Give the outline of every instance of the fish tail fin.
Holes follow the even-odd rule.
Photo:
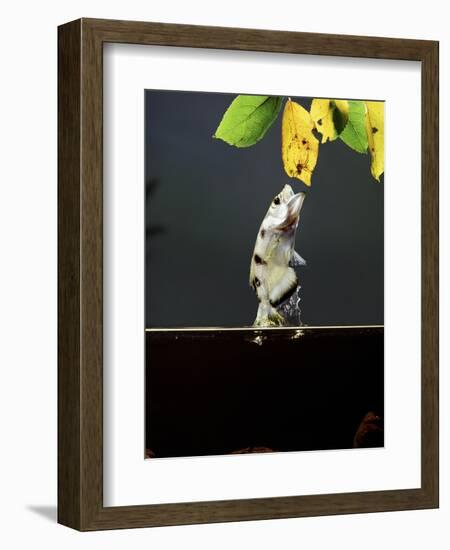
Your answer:
[[[269,327],[286,326],[286,320],[272,305],[260,303],[258,309],[256,318],[254,322],[253,326],[258,327]]]

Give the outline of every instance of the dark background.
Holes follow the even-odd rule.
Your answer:
[[[146,129],[145,134],[146,182],[146,327],[218,326],[246,326],[252,324],[256,314],[257,300],[248,283],[249,266],[257,232],[271,200],[287,182],[297,191],[307,192],[297,233],[297,250],[307,261],[308,265],[300,270],[302,321],[310,325],[346,325],[383,324],[383,221],[384,183],[375,182],[370,173],[370,156],[356,153],[339,140],[320,146],[318,162],[309,188],[285,174],[281,159],[281,114],[261,142],[249,148],[238,149],[212,137],[225,111],[236,95],[190,92],[145,91]],[[309,109],[311,99],[293,98]]]

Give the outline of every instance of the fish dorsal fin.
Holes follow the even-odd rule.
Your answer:
[[[283,301],[294,291],[298,284],[296,273],[291,267],[279,266],[274,266],[270,271],[267,282],[268,286],[268,294],[270,302],[274,307]]]
[[[299,253],[294,250],[293,249],[290,264],[293,267],[305,266],[307,262],[306,261]]]

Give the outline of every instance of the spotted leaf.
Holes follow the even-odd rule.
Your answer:
[[[384,102],[378,101],[366,101],[366,128],[368,140],[368,144],[371,156],[371,172],[374,178],[378,181],[380,181],[380,177],[384,170]]]
[[[319,145],[319,142],[312,132],[314,125],[309,112],[297,103],[289,99],[286,103],[284,110],[282,121],[282,158],[285,171],[290,177],[299,179],[309,186],[311,185],[311,177],[317,162]]]
[[[336,139],[346,126],[348,119],[348,101],[344,100],[322,99],[313,99],[310,110],[311,117],[315,125],[316,130],[322,134],[322,144],[329,140],[332,141]]]

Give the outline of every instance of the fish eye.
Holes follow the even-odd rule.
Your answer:
[[[276,196],[273,202],[275,205],[279,205],[280,203],[280,199],[277,195],[277,198]]]

